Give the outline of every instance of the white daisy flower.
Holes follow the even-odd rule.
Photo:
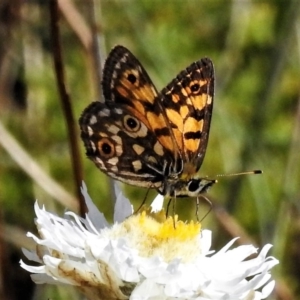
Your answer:
[[[232,240],[218,252],[210,251],[212,234],[210,230],[201,230],[200,223],[196,222],[184,223],[170,217],[166,219],[165,214],[161,209],[162,197],[158,196],[152,205],[152,211],[144,210],[138,214],[133,214],[132,206],[120,192],[116,204],[113,226],[109,225],[102,214],[97,210],[87,193],[85,185],[82,189],[89,211],[85,220],[70,212],[66,213],[65,218],[58,217],[35,204],[35,211],[37,216],[36,223],[40,238],[28,232],[29,237],[33,238],[37,245],[36,252],[23,251],[28,259],[40,263],[39,267],[27,265],[21,260],[20,265],[32,274],[32,279],[38,284],[48,283],[53,284],[60,283],[74,285],[89,299],[129,299],[133,300],[196,299],[200,300],[211,299],[215,300],[264,299],[272,292],[275,282],[271,280],[270,269],[278,263],[276,259],[266,255],[272,245],[265,245],[255,258],[247,259],[250,255],[257,254],[257,249],[251,245],[241,246],[231,249],[236,239]]]

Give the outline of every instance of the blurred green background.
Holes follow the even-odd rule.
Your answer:
[[[241,236],[240,243],[254,243],[260,248],[267,243],[273,244],[272,253],[281,263],[271,271],[278,283],[271,299],[300,299],[300,220],[299,216],[300,150],[300,1],[208,1],[170,1],[130,0],[126,1],[100,0],[79,1],[59,0],[61,42],[67,89],[69,93],[74,114],[83,170],[82,178],[86,182],[90,194],[101,211],[111,220],[113,208],[107,177],[85,158],[83,146],[80,140],[77,121],[83,109],[91,102],[100,98],[100,70],[97,66],[114,45],[120,44],[128,47],[142,63],[159,90],[192,62],[206,56],[214,61],[216,76],[216,84],[214,110],[207,153],[199,175],[210,176],[259,169],[264,171],[263,175],[218,178],[220,182],[210,190],[207,196],[214,204],[213,211],[202,222],[204,228],[213,230],[213,248],[219,249],[234,236]],[[33,285],[28,273],[19,267],[19,259],[24,258],[19,248],[32,246],[25,236],[26,231],[35,232],[33,205],[36,198],[50,210],[62,214],[66,207],[76,210],[76,187],[73,174],[66,118],[61,104],[53,62],[49,1],[2,0],[0,4],[0,192],[1,209],[0,299],[80,299],[80,295],[71,288]],[[195,201],[181,198],[177,203],[177,211],[181,219],[195,219]],[[146,190],[132,187],[124,187],[127,194],[137,208],[145,196]],[[204,202],[199,213],[204,215],[209,208]],[[155,191],[148,198],[154,198]]]

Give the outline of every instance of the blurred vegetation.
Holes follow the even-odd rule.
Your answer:
[[[267,243],[273,244],[272,253],[281,263],[271,271],[277,281],[276,291],[270,299],[300,299],[300,223],[299,204],[300,188],[300,20],[299,1],[217,1],[161,1],[139,0],[118,1],[110,0],[80,1],[60,0],[61,17],[59,24],[67,89],[76,121],[89,102],[100,99],[101,90],[98,65],[102,63],[106,53],[116,44],[122,44],[131,50],[142,63],[158,88],[162,88],[192,62],[208,55],[214,62],[216,75],[215,105],[206,157],[200,175],[214,175],[257,169],[263,169],[264,175],[219,178],[219,182],[206,196],[214,202],[214,210],[203,220],[203,227],[213,230],[214,248],[218,249],[233,236],[241,235],[240,242],[254,243],[259,247]],[[26,231],[35,231],[33,205],[36,198],[50,210],[62,213],[66,207],[76,209],[77,188],[74,180],[66,120],[60,99],[54,67],[50,23],[49,1],[2,0],[0,4],[0,173],[1,228],[2,238],[0,250],[1,268],[0,299],[81,299],[72,288],[36,286],[31,282],[29,274],[20,268],[21,247],[31,247],[25,236]],[[113,207],[107,177],[85,158],[83,146],[77,133],[83,167],[82,179],[86,182],[91,196],[108,219],[112,218]],[[177,203],[177,211],[182,219],[194,218],[195,204],[193,200],[179,199]],[[137,208],[145,195],[145,190],[126,186],[126,192]],[[62,189],[60,196],[56,185],[52,186],[42,175],[30,175],[34,163]],[[32,159],[20,157],[14,145],[8,144],[7,132]],[[209,208],[204,202],[201,212],[205,213]]]

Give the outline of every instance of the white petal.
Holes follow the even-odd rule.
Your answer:
[[[264,299],[266,298],[270,295],[273,290],[275,286],[275,281],[273,280],[271,281],[267,284],[267,285],[263,287],[262,292],[262,298],[260,299]]]
[[[99,212],[99,211],[93,202],[88,193],[86,184],[83,181],[82,183],[81,192],[84,197],[86,205],[88,209],[88,213],[87,214],[89,218],[92,222],[95,228],[99,229],[98,230],[102,228],[108,227],[109,225],[104,216],[103,213]]]
[[[45,268],[44,264],[43,266],[30,266],[26,264],[21,260],[20,259],[20,263],[21,267],[30,272],[35,273],[43,273],[45,272]]]
[[[139,285],[135,288],[131,296],[130,295],[130,300],[147,300],[152,299],[150,300],[158,299],[163,300],[168,298],[164,296],[163,287],[158,285],[153,281],[149,279],[146,279]]]
[[[61,283],[53,278],[54,277],[49,276],[46,274],[31,274],[31,279],[37,284],[63,284]]]
[[[203,255],[207,255],[214,252],[210,250],[211,246],[212,238],[212,231],[208,230],[202,230],[199,237],[200,238],[201,248],[201,254]]]
[[[25,255],[28,260],[34,261],[40,263],[42,263],[42,259],[41,261],[40,259],[35,251],[32,250],[30,251],[26,249],[22,248],[22,251],[24,255]]]
[[[151,208],[152,208],[151,212],[157,212],[161,210],[162,210],[164,199],[164,197],[162,195],[158,194],[151,204]]]
[[[118,222],[120,223],[122,222],[133,213],[133,207],[128,199],[124,196],[119,187],[117,182],[114,182],[115,193],[116,197],[116,201],[114,211],[114,223]]]

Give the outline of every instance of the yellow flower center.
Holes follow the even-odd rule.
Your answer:
[[[201,224],[197,222],[196,224],[192,221],[189,223],[185,223],[181,221],[178,221],[178,215],[175,215],[174,218],[170,215],[164,222],[160,222],[150,216],[144,211],[138,215],[138,221],[140,226],[142,226],[144,231],[148,234],[159,240],[166,239],[164,240],[173,239],[177,239],[183,242],[184,241],[194,238],[196,236],[198,236],[201,228]]]
[[[128,241],[130,246],[138,250],[140,256],[147,257],[159,256],[168,262],[175,258],[179,258],[186,262],[193,260],[195,256],[199,255],[200,250],[200,237],[201,223],[192,221],[187,223],[178,220],[178,216],[166,218],[164,210],[156,213],[150,213],[144,210],[140,213],[129,217],[123,223],[114,225],[114,237],[124,237]]]

